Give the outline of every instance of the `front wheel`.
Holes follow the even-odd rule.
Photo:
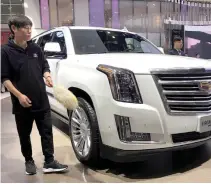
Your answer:
[[[69,113],[69,129],[72,146],[76,156],[79,161],[84,164],[92,166],[98,164],[100,159],[99,152],[100,152],[99,147],[99,140],[100,138],[98,125],[97,118],[96,114],[93,108],[86,100],[82,98],[78,98],[78,101],[79,105],[77,109]]]

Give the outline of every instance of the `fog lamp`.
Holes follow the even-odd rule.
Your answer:
[[[131,129],[129,117],[119,116],[120,115],[115,115],[115,119],[117,127],[118,135],[119,135],[119,139],[124,142],[141,141],[151,141],[151,138],[150,133],[134,132],[131,131]]]

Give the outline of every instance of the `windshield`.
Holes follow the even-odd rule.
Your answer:
[[[76,54],[91,54],[112,53],[144,53],[161,54],[161,51],[145,39],[138,35],[134,34],[116,31],[101,30],[77,29],[71,29],[71,33],[75,51]]]

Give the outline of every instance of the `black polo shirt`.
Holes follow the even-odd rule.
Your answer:
[[[47,61],[44,56],[44,55],[39,46],[31,41],[29,41],[26,49],[24,49],[15,44],[13,40],[9,40],[8,44],[1,46],[1,78],[2,84],[5,80],[9,79],[13,84],[21,93],[25,95],[32,101],[32,105],[29,109],[33,112],[37,112],[47,110],[50,108],[48,97],[46,91],[46,87],[44,82],[43,75],[46,71],[50,72],[49,65]],[[11,93],[11,97],[13,106],[13,113],[18,113],[24,109],[20,104],[18,99]]]

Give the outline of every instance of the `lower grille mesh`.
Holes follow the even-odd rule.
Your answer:
[[[210,136],[211,136],[211,131],[203,133],[193,132],[183,133],[177,134],[173,134],[172,137],[173,143],[185,142],[189,141],[193,141],[202,139],[207,138]]]

